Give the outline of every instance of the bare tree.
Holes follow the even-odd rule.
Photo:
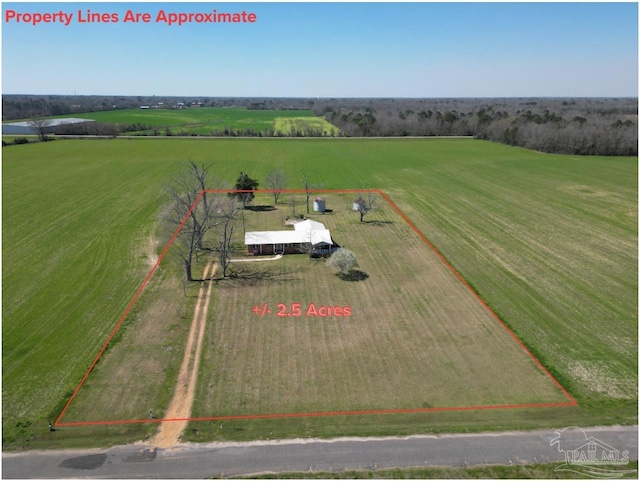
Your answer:
[[[310,199],[309,180],[309,176],[307,174],[303,172],[304,183],[304,187],[306,192],[306,211],[308,215],[310,212],[310,207],[309,203]]]
[[[274,169],[267,174],[265,179],[268,186],[273,190],[274,200],[274,204],[277,204],[280,193],[279,191],[283,190],[285,187],[287,182],[287,178],[285,172],[280,169]]]
[[[243,205],[234,197],[228,197],[218,205],[216,212],[216,226],[217,236],[214,250],[217,252],[223,277],[227,277],[227,270],[230,263],[231,247],[235,225],[235,220],[243,211]]]
[[[203,250],[202,240],[206,232],[211,226],[213,212],[211,198],[207,196],[207,178],[208,172],[213,164],[205,165],[206,164],[197,165],[193,160],[189,160],[188,175],[195,184],[196,188],[202,193],[201,204],[202,202],[201,215],[199,219],[196,215],[192,215],[194,223],[197,229],[197,249]]]
[[[194,258],[198,252],[203,250],[203,239],[206,233],[212,228],[214,221],[213,213],[216,205],[206,193],[208,172],[212,165],[198,165],[191,160],[185,170],[179,175],[168,189],[170,200],[170,206],[164,216],[165,223],[171,226],[177,232],[174,243],[174,250],[184,266],[186,281],[193,281],[192,269]]]
[[[367,198],[365,199],[361,196],[353,203],[359,205],[357,209],[360,215],[360,222],[363,222],[366,215],[377,208],[376,203],[376,197],[374,193],[368,192],[367,194]]]
[[[311,193],[315,190],[319,190],[324,189],[324,184],[320,184],[310,185],[309,182],[309,175],[303,172],[303,183],[306,196],[306,211],[308,215],[310,212],[310,199]]]
[[[27,122],[28,126],[38,135],[39,140],[44,142],[48,139],[47,135],[49,128],[53,125],[53,121],[50,119],[34,119]]]
[[[198,196],[194,196],[192,192],[180,193],[172,187],[171,190],[171,205],[165,216],[165,221],[170,225],[174,225],[177,232],[173,245],[174,251],[179,258],[185,270],[185,280],[188,282],[193,281],[192,268],[196,249],[199,230],[195,227],[191,213],[197,209]]]

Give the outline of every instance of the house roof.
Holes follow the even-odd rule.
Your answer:
[[[310,220],[305,220],[294,225],[294,231],[254,231],[245,233],[245,245],[285,244],[296,243],[310,243],[313,245],[324,243],[334,245],[330,233],[322,223]]]
[[[294,230],[306,233],[309,231],[327,231],[326,227],[321,223],[316,221],[310,220],[307,220],[294,224]]]

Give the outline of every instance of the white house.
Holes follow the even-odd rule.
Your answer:
[[[305,220],[294,224],[294,230],[278,231],[254,231],[245,233],[245,243],[248,255],[278,254],[293,253],[301,253],[305,252],[322,254],[329,253],[334,249],[338,247],[332,240],[330,232],[322,223],[310,220]]]

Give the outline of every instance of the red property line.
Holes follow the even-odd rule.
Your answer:
[[[159,422],[186,421],[207,421],[291,418],[359,415],[425,413],[431,412],[535,408],[576,406],[577,402],[560,383],[531,352],[515,334],[448,261],[440,252],[383,191],[378,189],[316,189],[262,190],[258,191],[226,189],[208,189],[200,192],[155,263],[136,292],[100,350],[54,423],[55,426],[74,426],[136,424]],[[205,193],[250,193],[248,192],[269,193],[300,193],[307,194],[334,193],[338,194],[351,193],[359,194],[366,193],[380,194],[389,204],[450,270],[534,361],[540,368],[555,384],[570,401],[562,403],[538,403],[503,405],[489,405],[454,407],[363,410],[355,411],[341,411],[244,415],[175,419],[147,419],[104,421],[63,422],[61,421],[72,402],[122,324],[124,320],[143,291],[199,201]]]
[[[154,265],[151,269],[127,306],[119,320],[116,324],[105,342],[66,404],[54,423],[56,426],[65,425],[60,422],[72,402],[108,346],[111,341],[121,326],[125,318],[131,310],[140,295],[143,291],[165,255],[201,198],[204,193],[203,190],[198,196],[191,206],[165,247]]]
[[[347,416],[389,414],[401,414],[443,412],[472,411],[535,408],[567,407],[575,405],[569,401],[562,403],[533,403],[502,405],[488,405],[453,407],[416,408],[394,409],[381,409],[350,411],[339,411],[292,413],[262,414],[246,415],[233,415],[187,418],[146,419],[102,421],[68,422],[58,424],[58,426],[69,426],[112,425],[170,422],[201,421],[250,420],[259,419],[271,419],[294,418]]]

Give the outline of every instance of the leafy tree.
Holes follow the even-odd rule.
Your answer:
[[[362,130],[362,135],[367,136],[371,130],[372,126],[376,123],[376,118],[370,113],[368,112],[363,115],[359,113],[353,117],[353,122],[357,124]]]
[[[354,253],[348,249],[340,248],[332,254],[326,262],[328,266],[339,270],[341,275],[344,277],[348,276],[352,270],[359,266],[358,262]]]
[[[454,112],[447,111],[444,116],[444,121],[447,123],[452,124],[459,119],[458,115]]]
[[[235,198],[242,203],[244,209],[252,201],[255,196],[252,192],[256,190],[259,184],[257,180],[250,178],[246,172],[242,172],[237,180],[234,188],[238,191],[245,191],[243,192],[238,192],[230,193],[229,196]]]
[[[519,128],[514,126],[514,127],[510,129],[508,128],[504,131],[503,136],[503,142],[509,145],[516,145],[516,141]]]

